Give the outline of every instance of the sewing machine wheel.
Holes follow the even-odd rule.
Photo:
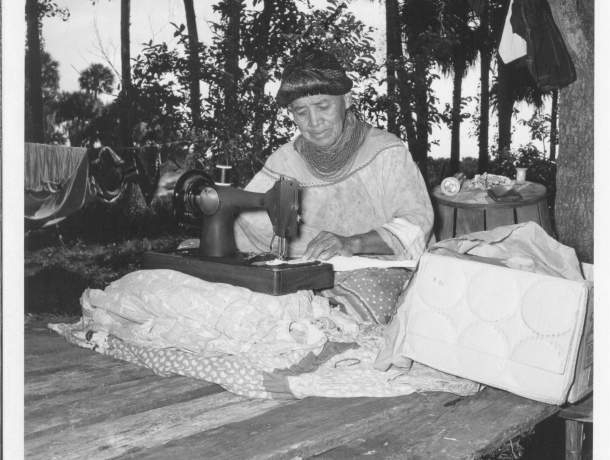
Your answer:
[[[178,180],[174,188],[173,198],[174,212],[179,223],[183,224],[199,226],[201,221],[204,214],[196,204],[195,199],[202,191],[205,187],[215,188],[214,181],[204,172],[196,169],[185,172]]]

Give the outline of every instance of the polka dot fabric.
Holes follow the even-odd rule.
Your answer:
[[[404,289],[405,285],[412,276],[412,271],[397,268],[387,269],[376,269],[363,269],[336,273],[335,284],[334,288],[323,292],[324,295],[341,304],[348,314],[363,321],[367,321],[382,324],[387,324],[396,311],[397,301]]]
[[[375,369],[374,363],[382,342],[383,327],[365,324],[355,342],[328,342],[320,354],[310,353],[295,365],[285,368],[268,368],[253,356],[223,354],[212,356],[170,348],[155,348],[129,343],[111,335],[97,332],[88,333],[80,322],[73,325],[51,324],[50,328],[65,336],[69,342],[103,354],[148,368],[160,376],[182,375],[218,384],[232,393],[251,398],[274,399],[298,399],[310,396],[335,397],[389,397],[407,394],[417,391],[446,391],[465,396],[480,390],[478,383],[446,374],[416,363],[409,368],[393,368],[386,372]]]

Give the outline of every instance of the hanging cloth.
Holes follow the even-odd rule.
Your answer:
[[[574,65],[560,31],[554,21],[550,7],[547,0],[513,0],[512,4],[510,22],[513,32],[523,38],[527,45],[527,54],[525,60],[529,72],[539,88],[543,91],[549,91],[564,87],[576,80],[576,73]]]
[[[512,12],[513,8],[513,0],[511,0],[508,9],[498,50],[500,56],[505,65],[515,60],[527,55],[527,44],[524,38],[515,32],[511,23]]]
[[[89,163],[86,148],[30,143],[25,143],[25,168],[24,187],[25,215],[26,223],[35,226],[47,226],[58,222],[95,199],[95,191],[89,180]]]

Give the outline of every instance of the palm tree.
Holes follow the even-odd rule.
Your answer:
[[[497,81],[492,88],[492,93],[495,97],[496,108],[498,112],[498,152],[500,156],[510,152],[511,142],[512,117],[514,109],[515,102],[525,102],[539,109],[544,105],[544,98],[549,96],[550,92],[541,90],[536,84],[524,63],[517,61],[508,64],[504,64],[498,59],[499,68]]]
[[[471,26],[472,14],[468,0],[445,0],[442,7],[441,23],[444,37],[437,51],[437,61],[442,72],[446,75],[453,73],[453,92],[451,118],[451,139],[450,172],[454,173],[459,169],[460,151],[460,136],[462,89],[462,82],[468,68],[474,64],[477,56],[476,35]]]
[[[499,42],[509,0],[471,0],[470,2],[479,19],[479,26],[476,33],[480,60],[480,94],[478,140],[478,172],[482,173],[488,170],[489,164],[489,121],[490,99],[490,73],[494,49]]]
[[[100,93],[104,93],[108,94],[112,91],[115,80],[112,70],[100,63],[92,64],[82,71],[78,79],[81,89],[92,94],[94,98],[97,98]]]
[[[433,62],[433,53],[437,48],[440,34],[439,5],[438,1],[422,0],[406,0],[401,11],[401,19],[404,29],[410,74],[403,76],[399,75],[401,106],[401,117],[406,128],[409,145],[414,160],[418,165],[423,176],[427,179],[427,158],[429,147],[430,117],[429,95],[431,82],[430,72]],[[411,112],[415,113],[415,121]]]
[[[184,4],[189,41],[189,59],[190,81],[189,85],[190,93],[190,103],[192,122],[195,127],[201,126],[201,111],[199,79],[200,69],[198,50],[199,46],[198,34],[195,13],[193,4],[193,0],[184,0]]]

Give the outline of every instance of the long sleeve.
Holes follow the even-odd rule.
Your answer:
[[[299,228],[299,237],[290,242],[290,255],[296,257],[303,254],[309,242],[321,231],[328,231],[345,237],[376,230],[398,258],[418,258],[424,250],[430,238],[433,220],[432,206],[422,177],[405,145],[396,137],[380,130],[372,130],[351,173],[341,180],[334,182],[324,182],[312,177],[302,160],[289,143],[273,154],[266,163],[267,168],[256,174],[246,189],[252,191],[263,192],[269,189],[281,174],[298,180],[302,186],[301,199],[301,211],[303,222]],[[249,211],[241,214],[236,223],[236,240],[239,250],[249,252],[269,251],[273,235],[269,218],[265,211]]]
[[[381,201],[387,212],[391,217],[388,221],[375,229],[394,252],[397,257],[418,259],[425,249],[431,237],[434,215],[429,196],[422,176],[406,148],[395,147],[383,154],[381,169],[379,180],[383,191]]]

